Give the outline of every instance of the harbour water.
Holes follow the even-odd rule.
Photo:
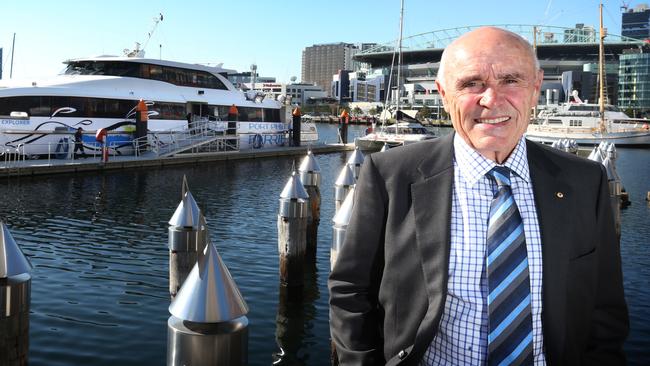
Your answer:
[[[182,176],[187,175],[190,190],[206,216],[211,237],[249,305],[249,360],[251,365],[328,365],[330,349],[326,283],[329,270],[329,254],[334,206],[332,185],[349,152],[316,156],[322,170],[322,204],[316,267],[309,272],[303,302],[279,305],[277,238],[276,219],[279,194],[290,173],[293,159],[288,157],[232,162],[219,162],[194,166],[30,178],[0,178],[0,218],[6,221],[15,239],[33,264],[30,354],[30,365],[164,365],[166,353],[166,321],[169,316],[167,222],[180,201]],[[650,357],[650,257],[647,246],[650,235],[650,207],[644,199],[650,188],[650,150],[621,149],[617,168],[634,204],[622,212],[622,251],[626,291],[631,317],[632,331],[626,347],[631,365],[646,364]],[[335,125],[318,125],[325,139],[334,140]],[[353,126],[353,133],[365,128]]]

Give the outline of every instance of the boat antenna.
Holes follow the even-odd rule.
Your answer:
[[[159,23],[159,22],[163,21],[163,17],[162,13],[159,13],[159,15],[153,19],[154,23],[153,27],[149,33],[148,31],[148,35],[146,40],[141,50],[141,51],[144,56],[144,52],[147,46],[157,27]]]
[[[163,21],[163,16],[161,12],[158,16],[154,18],[154,25],[152,29],[148,32],[147,37],[141,49],[140,47],[140,43],[136,41],[135,49],[133,50],[124,49],[124,54],[128,57],[144,57],[146,48],[157,27],[159,22]],[[162,45],[159,47],[162,48]]]
[[[599,127],[601,134],[606,131],[604,109],[605,111],[604,104],[605,103],[604,98],[604,40],[606,33],[603,27],[603,5],[601,0],[599,7],[599,16],[600,20],[599,29],[599,92],[599,105],[600,123]]]

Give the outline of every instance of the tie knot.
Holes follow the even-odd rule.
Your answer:
[[[495,180],[499,187],[506,186],[511,186],[510,179],[510,169],[506,167],[502,166],[496,166],[486,174],[488,176]]]

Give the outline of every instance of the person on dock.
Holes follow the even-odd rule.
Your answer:
[[[76,156],[77,151],[81,151],[81,157],[84,158],[86,157],[82,139],[83,135],[83,130],[80,126],[76,131],[74,135],[74,139],[75,145],[73,152]]]
[[[366,157],[356,188],[354,208],[345,239],[329,279],[331,333],[341,365],[424,365],[457,364],[560,365],[625,364],[623,345],[629,330],[627,306],[624,297],[620,254],[608,192],[607,175],[602,165],[525,140],[524,135],[544,77],[531,45],[517,34],[498,28],[482,27],[453,40],[442,55],[436,84],[456,132],[447,136]]]

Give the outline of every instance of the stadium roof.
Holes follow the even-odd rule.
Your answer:
[[[576,60],[593,61],[598,59],[598,31],[591,27],[587,26],[580,28],[507,24],[493,26],[507,29],[516,33],[528,40],[531,44],[536,43],[538,58],[542,60],[550,59],[557,60]],[[483,26],[467,26],[433,31],[404,38],[402,42],[402,52],[403,64],[419,64],[433,62],[438,62],[445,47],[461,35]],[[356,61],[370,63],[373,68],[391,65],[397,45],[397,41],[381,44],[353,56]],[[606,54],[618,56],[626,49],[648,46],[646,41],[615,35],[607,34],[604,40]]]

